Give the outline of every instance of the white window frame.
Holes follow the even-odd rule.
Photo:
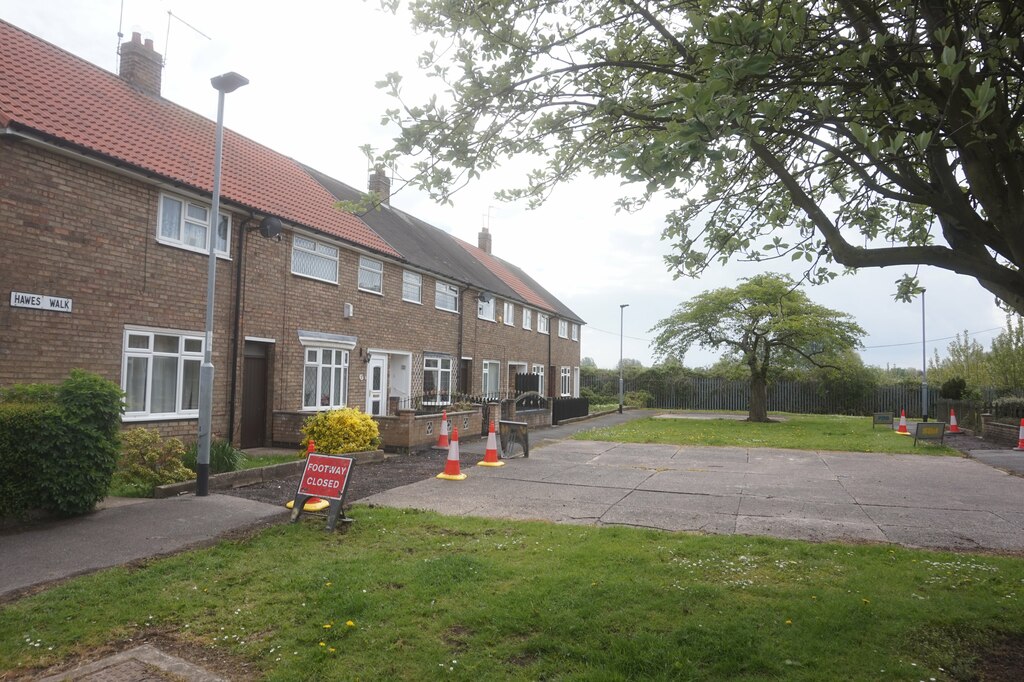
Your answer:
[[[537,332],[543,334],[549,334],[550,320],[549,316],[543,313],[538,312],[537,327]]]
[[[357,275],[357,288],[362,291],[379,295],[383,295],[383,280],[384,262],[364,256],[360,256]],[[376,282],[376,287],[371,286]],[[370,280],[367,284],[364,280]]]
[[[563,397],[568,397],[572,396],[572,380],[571,367],[565,366],[560,367],[560,395]]]
[[[297,276],[334,284],[338,284],[340,250],[337,246],[302,235],[294,234],[292,240],[291,273]],[[297,251],[314,258],[318,258],[329,264],[333,263],[334,273],[333,279],[322,277],[306,272],[298,271],[296,267],[296,255]],[[311,248],[305,243],[312,244]]]
[[[441,310],[457,313],[459,312],[459,290],[457,286],[438,280],[435,285],[435,308]],[[441,305],[442,297],[450,297],[454,300],[454,307],[446,307]]]
[[[567,320],[559,319],[558,322],[558,336],[561,338],[568,338],[569,333],[568,322]]]
[[[528,330],[532,330],[532,310],[531,310],[523,306],[522,317],[522,325],[523,329]]]
[[[579,340],[579,325],[576,323],[571,323],[571,338],[574,342]]]
[[[211,231],[209,227],[209,214],[212,208],[210,204],[166,193],[161,193],[159,199],[156,232],[158,242],[167,245],[203,254],[209,254],[209,242]],[[231,226],[231,218],[229,214],[221,212],[218,228],[218,242],[223,241],[223,248],[218,244],[215,249],[215,256],[230,260]],[[165,201],[174,201],[180,205],[180,210],[176,236],[163,234]],[[202,246],[188,243],[184,237],[186,230],[190,225],[194,227],[202,227],[205,233]],[[207,216],[206,220],[202,221],[189,216],[189,207],[197,208],[206,212]],[[224,230],[224,240],[219,239],[222,226]]]
[[[198,371],[204,356],[204,333],[144,327],[125,327],[123,335],[121,386],[126,395],[126,409],[121,420],[126,422],[178,419],[194,419],[198,417]],[[177,358],[175,386],[174,412],[152,412],[154,372],[156,358]],[[127,411],[132,403],[128,394],[132,387],[128,383],[129,359],[142,358],[147,359],[144,393],[141,410]],[[156,351],[156,336],[174,337],[178,338],[177,351]],[[194,366],[193,384],[186,389],[186,362]],[[194,397],[196,409],[182,409],[182,403],[187,394]],[[146,347],[129,347],[132,338],[148,340]]]
[[[495,322],[496,300],[493,296],[489,296],[487,301],[477,298],[478,308],[478,318],[488,321]]]
[[[424,377],[423,384],[424,388],[423,405],[447,405],[451,403],[452,357],[433,353],[432,355],[424,355],[423,364]],[[426,376],[429,373],[438,375],[435,380],[436,392],[433,400],[429,400],[426,394],[427,386]],[[447,369],[443,366],[447,360]],[[446,377],[446,382],[441,381]],[[446,384],[446,389],[442,388]]]
[[[404,270],[403,272],[402,301],[418,304],[422,305],[422,274]],[[407,293],[410,287],[415,287],[416,296],[412,299]]]
[[[503,304],[503,321],[506,326],[514,326],[515,322],[515,307],[513,303],[506,300]]]
[[[302,410],[312,412],[343,408],[347,406],[349,375],[349,351],[332,346],[304,345]],[[321,397],[313,404],[307,404],[306,396],[309,392],[307,381],[309,368],[315,368],[316,386],[313,395]],[[327,369],[327,385],[325,386],[325,369]],[[336,381],[340,381],[340,386],[336,386]],[[340,379],[337,371],[340,370]]]
[[[573,397],[578,398],[580,397],[580,367],[573,367]]]
[[[540,377],[539,388],[539,392],[542,396],[546,396],[546,392],[547,388],[545,380],[545,366],[542,364],[534,364],[532,373],[536,374]]]
[[[493,360],[484,360],[482,363],[482,371],[481,394],[485,399],[496,400],[500,397],[500,369],[501,363]],[[489,384],[493,384],[493,391],[489,385]],[[491,382],[492,375],[494,380]]]

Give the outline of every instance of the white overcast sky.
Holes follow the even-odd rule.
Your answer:
[[[0,0],[1,18],[107,70],[116,72],[119,25],[127,40],[135,30],[152,39],[166,60],[163,76],[163,96],[213,120],[217,101],[209,78],[233,70],[249,78],[251,84],[226,97],[225,120],[227,127],[357,188],[365,187],[368,166],[360,145],[388,148],[395,131],[380,124],[383,112],[396,103],[373,85],[391,70],[403,74],[407,99],[420,102],[438,86],[418,73],[416,57],[429,40],[412,32],[407,16],[381,13],[375,0],[247,0],[44,0]],[[615,367],[619,356],[620,304],[628,303],[624,316],[624,356],[651,365],[650,329],[681,302],[704,290],[734,285],[738,279],[775,266],[743,264],[712,267],[700,280],[672,279],[662,260],[669,246],[660,240],[666,205],[651,206],[637,215],[616,214],[613,201],[622,193],[616,181],[581,179],[559,188],[540,210],[493,200],[493,191],[520,181],[521,172],[497,171],[456,195],[454,206],[439,206],[408,188],[394,196],[391,203],[473,244],[488,215],[495,254],[520,266],[589,323],[582,331],[582,355],[594,358],[600,367]],[[861,356],[868,365],[920,367],[922,362],[922,305],[893,302],[894,283],[907,268],[868,269],[807,291],[815,302],[852,314],[867,332]],[[992,299],[974,280],[930,268],[921,268],[921,282],[927,289],[925,328],[927,356],[944,353],[951,337],[966,330],[987,348],[1006,320]],[[715,362],[719,353],[693,349],[684,360],[689,367]]]

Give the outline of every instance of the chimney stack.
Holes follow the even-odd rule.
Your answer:
[[[369,192],[375,193],[381,205],[389,205],[391,181],[387,176],[384,166],[377,166],[370,175],[368,185]]]
[[[481,231],[478,235],[478,248],[487,253],[487,254],[491,254],[492,250],[492,238],[487,227],[483,227]]]
[[[123,43],[120,50],[120,59],[119,76],[131,85],[145,94],[159,97],[161,92],[162,67],[163,63],[162,56],[154,50],[152,39],[146,39],[144,44],[140,32],[133,32],[131,41]]]

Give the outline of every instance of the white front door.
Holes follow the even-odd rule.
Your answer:
[[[380,354],[371,354],[367,367],[366,413],[375,416],[380,416],[387,413],[387,356]]]

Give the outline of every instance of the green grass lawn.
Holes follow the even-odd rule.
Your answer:
[[[882,546],[815,544],[747,537],[700,536],[624,528],[600,528],[438,516],[434,514],[356,506],[348,533],[326,533],[321,518],[270,528],[253,537],[154,561],[143,567],[113,569],[80,578],[0,607],[0,670],[33,677],[44,666],[110,646],[119,648],[152,634],[178,639],[180,650],[208,654],[253,678],[345,680],[506,679],[631,680],[635,679],[842,680],[972,679],[990,647],[1024,638],[1024,561],[1014,558],[928,552]]]
[[[773,423],[757,423],[720,418],[712,419],[639,419],[617,426],[587,430],[577,433],[574,439],[660,444],[787,448],[810,450],[947,455],[958,454],[956,450],[930,441],[919,441],[915,447],[913,437],[903,436],[884,426],[872,427],[871,417],[860,417],[784,414],[772,414],[771,418],[781,420]]]
[[[291,455],[274,455],[254,457],[241,457],[238,469],[241,470],[257,468],[283,463],[299,461],[300,458],[295,454]]]

